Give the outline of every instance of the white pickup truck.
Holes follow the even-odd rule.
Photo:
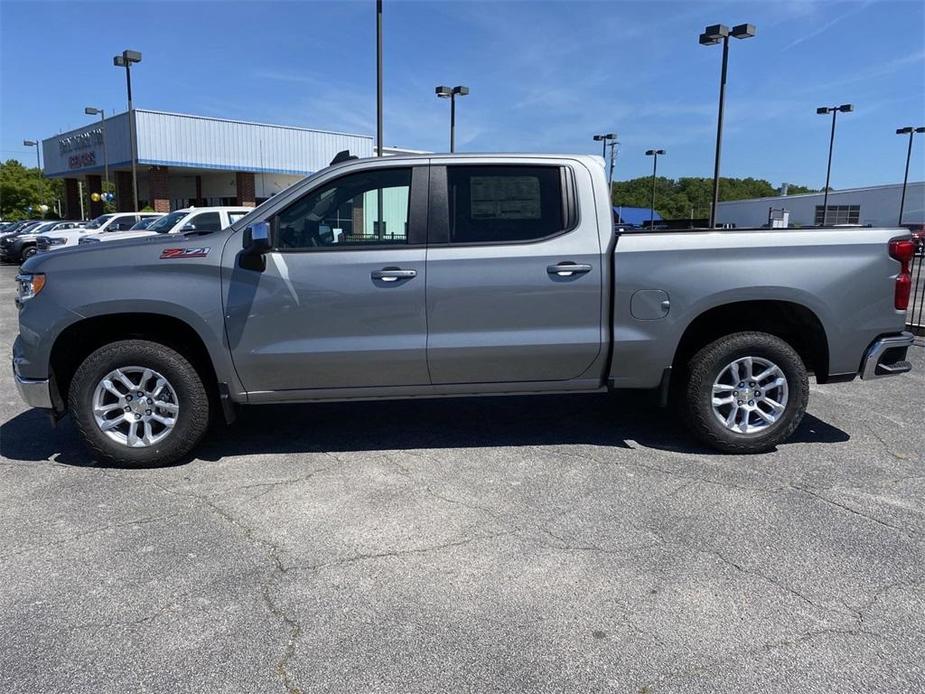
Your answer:
[[[58,250],[67,247],[77,245],[81,239],[91,235],[107,233],[109,234],[118,233],[129,230],[141,220],[160,217],[161,213],[148,212],[130,213],[110,213],[102,215],[77,228],[56,231],[42,234],[37,240],[37,250],[42,251]]]
[[[172,234],[194,232],[202,233],[218,231],[229,226],[251,211],[253,207],[240,207],[193,207],[177,210],[165,215],[142,230],[127,230],[107,233],[89,234],[80,238],[79,244],[87,244],[103,241],[112,241],[146,237],[161,234]]]

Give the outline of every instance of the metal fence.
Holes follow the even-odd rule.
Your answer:
[[[910,300],[907,312],[906,320],[908,328],[917,335],[925,335],[925,268],[925,242],[920,242],[918,251],[913,260],[911,268],[912,284]]]

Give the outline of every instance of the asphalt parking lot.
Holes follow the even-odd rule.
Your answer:
[[[925,687],[925,355],[920,340],[911,357],[916,371],[901,378],[812,387],[809,413],[794,440],[766,456],[717,456],[692,444],[670,415],[631,397],[546,397],[252,408],[232,429],[214,432],[194,462],[166,469],[136,471],[98,467],[89,459],[66,420],[55,429],[20,403],[8,368],[0,380],[0,692],[461,692],[922,691]],[[17,330],[12,281],[16,267],[0,267],[0,350],[7,355]]]

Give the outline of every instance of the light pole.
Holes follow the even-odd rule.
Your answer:
[[[456,96],[464,96],[469,94],[469,87],[461,85],[450,87],[441,85],[435,88],[436,95],[440,98],[449,98],[451,104],[450,127],[450,153],[455,152],[455,100]]]
[[[125,68],[127,91],[130,141],[134,211],[138,213],[137,164],[137,147],[131,85],[131,64],[141,62],[142,56],[140,52],[129,50],[124,50],[121,55],[113,57],[113,66]]]
[[[40,174],[42,170],[40,160],[40,141],[36,140],[23,140],[23,146],[35,147],[36,155],[37,167]]]
[[[704,31],[699,37],[699,44],[704,45],[714,45],[722,42],[723,47],[716,142],[715,153],[713,191],[713,201],[710,212],[710,228],[714,228],[717,207],[719,200],[719,180],[721,153],[721,146],[727,74],[729,38],[745,39],[756,36],[756,27],[751,24],[743,24],[734,26],[731,32],[727,26],[720,24],[706,27]]]
[[[645,152],[646,156],[653,156],[653,162],[652,185],[650,216],[650,229],[654,229],[654,219],[656,192],[656,177],[658,156],[666,154],[664,149],[650,149]]]
[[[827,202],[829,190],[830,175],[834,142],[836,123],[836,117],[838,112],[853,112],[853,104],[841,104],[843,105],[828,107],[820,107],[816,109],[816,113],[820,115],[832,114],[832,119],[826,179],[824,193],[822,226],[826,225],[828,207]]]
[[[382,48],[382,0],[377,0],[376,7],[376,28],[377,62],[377,157],[383,157],[383,71]],[[380,222],[381,220],[381,208],[380,210]]]
[[[914,127],[909,126],[895,130],[897,135],[909,134],[906,161],[899,213],[898,225],[902,225],[902,220],[904,208],[904,203],[907,185],[911,155],[914,133],[925,134],[925,127]]]
[[[607,147],[610,146],[611,148],[608,173],[608,181],[610,189],[610,195],[613,196],[612,185],[615,151],[615,147],[619,144],[616,139],[617,133],[606,133],[604,134],[597,134],[593,136],[593,140],[602,142],[602,156],[607,163]]]
[[[96,115],[100,115],[101,134],[103,154],[104,164],[104,174],[107,193],[110,185],[109,174],[108,157],[106,148],[105,125],[105,118],[104,109],[92,107],[85,107],[85,114],[91,116]]]

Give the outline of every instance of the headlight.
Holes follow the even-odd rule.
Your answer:
[[[46,276],[42,273],[23,273],[16,276],[17,288],[17,293],[16,302],[20,304],[33,298],[41,292],[46,283]]]
[[[66,238],[46,238],[48,245],[53,246],[61,245],[66,243]]]

